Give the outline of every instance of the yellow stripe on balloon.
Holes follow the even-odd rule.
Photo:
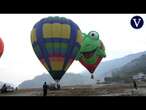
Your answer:
[[[70,37],[71,28],[70,27],[68,24],[58,24],[60,23],[48,24],[47,23],[43,25],[43,37],[46,38],[62,38],[69,39]]]
[[[62,70],[64,63],[64,58],[63,58],[51,57],[53,58],[49,58],[51,67],[52,69],[52,71],[58,71]]]
[[[78,30],[77,33],[77,38],[76,40],[80,45],[82,41],[82,34],[80,30]]]
[[[32,29],[31,34],[31,42],[33,43],[37,41],[36,33],[36,29]]]

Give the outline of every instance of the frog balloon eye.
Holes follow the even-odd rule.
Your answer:
[[[88,34],[91,38],[98,39],[99,39],[99,34],[95,31],[90,31],[92,32],[88,32],[90,33]]]

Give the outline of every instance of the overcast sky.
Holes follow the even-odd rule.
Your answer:
[[[130,21],[132,17],[136,15],[140,15],[143,19],[145,22],[146,20],[146,14],[0,14],[0,37],[3,39],[4,43],[4,52],[1,58],[0,59],[0,81],[12,83],[17,85],[22,82],[22,81],[31,79],[38,75],[40,75],[43,73],[47,73],[47,71],[39,61],[36,56],[32,48],[32,47],[30,39],[30,33],[35,23],[39,21],[41,19],[45,17],[52,16],[61,16],[66,17],[73,20],[76,24],[77,23],[80,28],[82,32],[88,33],[90,31],[94,30],[98,32],[100,36],[100,38],[103,42],[106,48],[107,57],[102,61],[104,61],[122,57],[129,54],[145,51],[146,49],[146,25],[144,24],[142,28],[137,30],[132,28],[130,24]],[[81,64],[76,61],[74,61],[74,62],[70,67],[67,72],[71,72],[78,73],[84,70],[86,70]]]

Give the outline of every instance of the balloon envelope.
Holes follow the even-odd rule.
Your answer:
[[[91,78],[93,79],[93,74],[95,70],[98,66],[103,58],[104,57],[106,56],[105,52],[105,48],[102,42],[99,38],[99,34],[95,31],[90,31],[88,35],[84,33],[83,32],[82,38],[83,36],[83,41],[81,47],[80,52],[77,57],[77,58],[84,67],[90,72],[92,76]]]
[[[82,39],[81,35],[82,35],[78,25],[71,20],[63,17],[49,17],[41,20],[35,24],[31,32],[31,42],[35,53],[41,62],[45,67],[51,75],[53,78],[53,79],[57,81],[60,80],[67,70],[74,60],[76,56],[79,51],[81,45]]]
[[[103,58],[98,58],[97,56],[96,63],[92,64],[89,64],[85,62],[82,60],[80,60],[80,62],[90,73],[94,73],[95,70],[98,66],[102,59]]]
[[[1,38],[0,39],[0,58],[2,56],[4,49],[4,44]]]

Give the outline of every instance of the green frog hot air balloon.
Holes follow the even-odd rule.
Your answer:
[[[31,40],[32,46],[36,55],[38,58],[48,71],[54,80],[58,83],[69,67],[71,65],[80,49],[82,40],[82,34],[78,25],[71,20],[63,17],[50,17],[42,19],[40,21],[35,24],[31,32]]]
[[[82,65],[91,73],[91,77],[92,79],[94,78],[93,75],[94,72],[97,67],[100,63],[104,56],[105,58],[106,56],[105,49],[104,45],[100,39],[99,40],[99,36],[98,32],[94,31],[92,31],[87,34],[83,33],[82,35],[83,39],[83,43],[82,41],[80,52],[79,51],[77,58],[76,56],[77,61],[78,59]]]

